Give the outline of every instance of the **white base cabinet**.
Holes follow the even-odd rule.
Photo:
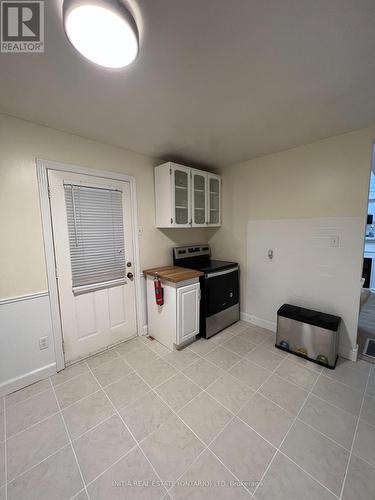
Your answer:
[[[199,332],[200,285],[198,279],[174,283],[161,280],[164,291],[164,305],[158,306],[155,301],[154,280],[152,276],[147,276],[147,301],[148,323],[148,334],[170,349],[178,348],[193,340]]]

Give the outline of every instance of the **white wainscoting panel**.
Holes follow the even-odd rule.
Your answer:
[[[364,222],[363,217],[344,217],[342,218],[324,218],[272,220],[252,220],[248,222],[247,275],[246,297],[242,315],[244,319],[274,331],[276,324],[276,311],[284,303],[289,303],[341,316],[342,323],[339,354],[352,359],[356,359],[356,346],[363,250]],[[268,259],[268,250],[273,250],[273,260]]]
[[[55,358],[50,311],[49,297],[47,292],[0,301],[0,397],[46,377],[56,372]],[[40,351],[39,344],[39,337],[48,337],[48,348]]]

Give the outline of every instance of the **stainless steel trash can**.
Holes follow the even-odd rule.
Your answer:
[[[304,308],[289,304],[285,304],[278,309],[277,318],[277,324],[276,347],[330,368],[334,370],[338,355],[339,329],[341,321],[340,317]]]

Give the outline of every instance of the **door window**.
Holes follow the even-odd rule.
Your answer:
[[[123,208],[122,199],[123,193],[119,190],[70,184],[64,184],[64,188],[66,204],[71,266],[72,272],[72,283],[73,293],[78,294],[98,288],[106,287],[125,282],[125,264]]]

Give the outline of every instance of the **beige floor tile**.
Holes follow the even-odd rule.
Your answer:
[[[360,419],[358,426],[357,432],[355,438],[353,449],[353,453],[370,463],[371,465],[375,466],[375,427]]]
[[[81,375],[56,387],[55,389],[58,401],[62,409],[74,403],[100,389],[100,387],[93,376],[90,372]]]
[[[188,500],[192,499],[213,500],[235,500],[250,499],[250,494],[242,487],[236,485],[236,479],[220,462],[208,449],[193,464],[182,477],[171,493],[174,500]]]
[[[293,416],[258,393],[254,395],[243,409],[238,413],[238,417],[245,421],[252,428],[275,446],[278,447],[281,443],[287,432],[291,426],[294,420]]]
[[[295,415],[298,413],[308,394],[309,393],[301,388],[282,379],[276,375],[272,375],[270,379],[264,384],[260,390],[260,393],[264,395],[289,412]]]
[[[55,413],[58,411],[58,407],[55,396],[52,389],[49,390],[23,401],[15,405],[10,406],[6,411],[6,429],[8,437],[25,429],[30,426]]]
[[[224,330],[234,335],[236,335],[238,334],[249,327],[251,324],[247,322],[241,320],[231,325]]]
[[[51,377],[52,386],[56,386],[66,382],[71,379],[79,375],[86,373],[89,369],[86,362],[82,361],[71,365],[67,367]]]
[[[257,390],[267,379],[271,374],[271,372],[257,365],[246,359],[243,359],[228,372],[233,376],[237,378],[243,382],[248,384],[253,390]]]
[[[299,418],[306,423],[312,426],[319,431],[334,440],[338,443],[350,450],[356,426],[357,420],[355,416],[320,399],[312,395],[310,395],[299,415]]]
[[[133,371],[133,369],[124,359],[120,357],[116,357],[115,359],[99,365],[96,367],[92,368],[92,372],[102,386],[105,386],[118,380]]]
[[[177,373],[176,375],[155,389],[158,394],[173,410],[177,411],[202,391],[200,388],[181,373]]]
[[[84,479],[86,483],[90,482],[103,472],[134,447],[136,443],[118,415],[117,414],[112,417],[90,431],[77,440],[73,444]]]
[[[104,363],[106,363],[115,359],[118,358],[118,354],[115,349],[105,350],[104,352],[97,355],[91,357],[86,360],[87,363],[90,368],[93,369],[99,366]]]
[[[158,355],[161,356],[163,356],[171,352],[172,351],[157,341],[155,340],[147,342],[147,345],[150,349]]]
[[[131,373],[118,381],[105,387],[105,392],[106,392],[117,409],[121,409],[130,404],[137,399],[142,396],[149,391],[149,388],[136,373]]]
[[[370,396],[375,397],[375,373],[373,369],[372,370],[370,376],[368,380],[368,384],[366,390],[366,394]]]
[[[45,379],[40,381],[26,387],[10,394],[5,398],[6,402],[6,408],[11,406],[27,399],[43,392],[51,388],[51,384],[49,379]]]
[[[365,396],[364,398],[363,405],[361,413],[361,419],[374,426],[375,426],[375,398],[369,397],[370,396]]]
[[[8,439],[7,444],[7,473],[9,481],[32,467],[54,453],[65,445],[69,443],[68,436],[62,418],[60,414],[56,414],[28,429]]]
[[[260,500],[334,500],[337,498],[317,482],[286,457],[278,452],[265,476],[261,484],[255,493],[255,499]]]
[[[223,330],[216,334],[211,337],[210,337],[209,341],[216,344],[217,345],[219,345],[234,337],[235,333],[229,328]]]
[[[83,484],[72,449],[68,446],[29,471],[8,484],[8,500],[56,500],[69,499],[77,493],[83,488]]]
[[[254,483],[259,482],[261,478],[272,458],[276,450],[256,433],[239,420],[235,419],[224,429],[210,446],[210,448],[214,453],[232,472],[240,481],[249,481]],[[249,490],[254,491],[255,487],[250,487]]]
[[[209,339],[199,338],[196,341],[189,345],[189,349],[201,356],[204,356],[217,347],[217,343],[216,343]]]
[[[320,373],[322,372],[323,368],[322,366],[307,359],[291,354],[292,355],[288,356],[288,360],[301,366],[310,370]],[[279,350],[278,352],[283,352]]]
[[[243,339],[254,344],[260,344],[263,342],[272,335],[272,332],[268,331],[269,330],[262,329],[259,327],[250,327],[238,334],[238,337]]]
[[[89,485],[88,489],[90,500],[159,500],[165,491],[163,487],[159,485],[157,476],[139,448],[136,448],[109,469],[95,481]]]
[[[277,368],[283,360],[283,357],[272,351],[260,345],[246,355],[247,359],[266,369],[273,371]]]
[[[76,438],[115,413],[113,408],[103,391],[99,391],[63,410],[63,415],[70,435],[72,439]]]
[[[189,378],[203,389],[204,389],[216,380],[225,373],[222,369],[211,363],[205,359],[200,359],[195,362],[184,370],[183,373]]]
[[[164,356],[162,360],[166,361],[172,365],[178,370],[182,370],[193,363],[195,361],[199,359],[198,355],[191,350],[186,348],[182,350],[175,350]]]
[[[72,500],[89,500],[85,490],[83,490],[80,492],[71,499]]]
[[[338,407],[343,409],[355,415],[358,415],[361,407],[363,397],[362,393],[331,379],[324,376],[321,376],[317,382],[312,392],[319,397]]]
[[[375,488],[375,468],[353,455],[351,457],[343,492],[342,500],[373,500]]]
[[[129,428],[137,440],[140,441],[159,428],[173,413],[155,393],[149,392],[135,402],[123,409],[120,413]]]
[[[163,480],[170,481],[176,480],[189,466],[194,461],[204,448],[203,444],[196,437],[177,416],[172,415],[169,419],[144,441],[141,444],[142,449]]]
[[[120,344],[115,347],[116,352],[122,356],[136,350],[143,350],[144,348],[143,342],[140,338],[136,337],[136,338],[126,341]]]
[[[223,347],[241,356],[245,355],[256,348],[256,344],[244,340],[238,336],[237,336],[228,340],[222,344]]]
[[[340,494],[349,457],[349,452],[314,430],[307,426],[302,421],[297,421],[293,426],[282,446],[281,450],[304,470],[309,473],[336,495]]]
[[[209,361],[215,364],[223,369],[229,369],[236,363],[241,360],[241,357],[234,353],[220,346],[214,350],[208,353],[205,358]]]
[[[299,386],[308,391],[310,391],[317,379],[319,375],[318,373],[303,367],[289,360],[289,358],[284,360],[282,364],[278,368],[276,372],[279,376]]]
[[[206,393],[201,393],[183,408],[179,413],[180,416],[192,431],[203,441],[208,445],[217,435],[229,421],[232,417],[231,413]]]
[[[208,388],[207,392],[211,395],[230,411],[237,413],[251,397],[255,392],[246,384],[238,380],[229,374],[227,374],[221,377]]]
[[[176,369],[162,359],[158,358],[151,361],[146,365],[141,366],[137,369],[137,373],[152,387],[156,387],[171,377],[176,373]]]
[[[366,385],[368,377],[368,373],[364,371],[353,368],[349,365],[341,361],[334,370],[326,369],[324,367],[323,371],[324,375],[338,381],[351,387],[359,391],[364,392]]]
[[[0,487],[0,500],[5,500],[5,485],[4,487]]]
[[[135,369],[137,370],[143,367],[145,367],[153,361],[160,357],[153,351],[143,344],[142,345],[142,349],[136,349],[129,352],[123,353],[123,356],[128,363]]]

